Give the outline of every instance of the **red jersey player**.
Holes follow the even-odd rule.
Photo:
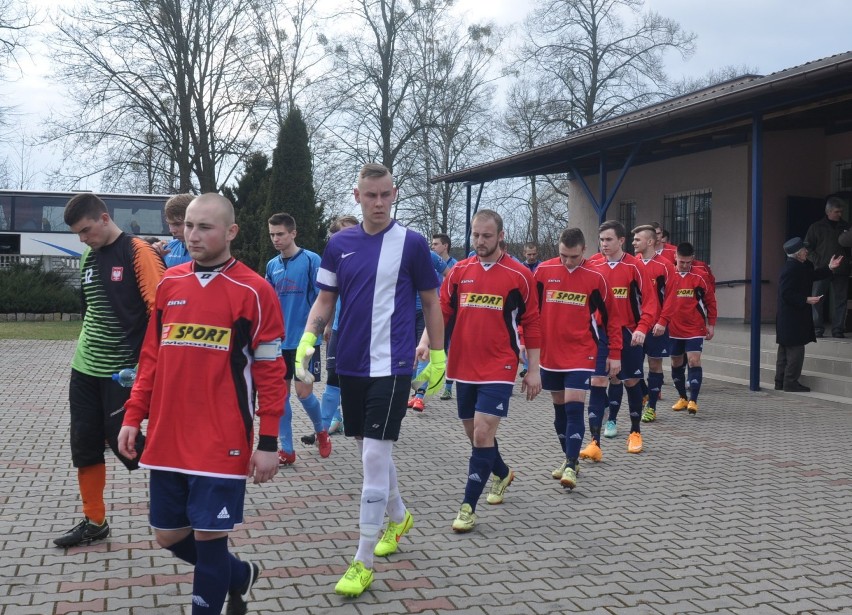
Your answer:
[[[488,476],[492,474],[492,485],[486,501],[491,504],[502,504],[505,490],[515,477],[499,453],[496,434],[501,418],[507,416],[512,387],[518,370],[519,352],[518,325],[523,326],[529,366],[521,388],[531,400],[540,392],[539,352],[541,336],[537,293],[532,273],[499,247],[504,235],[502,218],[493,210],[481,210],[472,218],[472,239],[476,254],[456,264],[444,280],[440,293],[440,301],[446,329],[451,332],[452,350],[447,367],[447,377],[456,382],[458,415],[472,445],[467,482],[461,508],[451,527],[457,532],[470,532],[475,526],[475,510]],[[424,353],[425,333],[417,353]]]
[[[674,275],[675,267],[668,259],[656,253],[657,239],[653,225],[643,225],[632,229],[634,251],[641,265],[645,267],[647,274],[658,300],[658,310],[655,322],[659,320],[659,315],[662,308],[665,295],[665,289],[669,279]],[[647,393],[648,399],[647,407],[643,408],[642,422],[653,422],[656,418],[656,407],[663,384],[663,358],[669,356],[670,341],[667,331],[659,336],[646,336],[644,348],[648,363]]]
[[[608,314],[614,310],[614,301],[603,275],[584,260],[585,238],[579,228],[568,228],[562,232],[558,246],[559,257],[541,263],[535,273],[539,296],[542,330],[548,333],[542,337],[541,360],[542,388],[551,392],[555,412],[554,425],[564,456],[562,465],[551,473],[566,488],[576,487],[579,454],[584,434],[583,408],[591,377],[595,370],[600,333],[596,315],[605,326],[609,346],[608,373],[614,377],[620,370],[622,338],[620,328]]]
[[[698,412],[697,400],[702,382],[701,353],[703,349],[703,341],[712,339],[717,316],[716,302],[714,290],[704,276],[692,271],[695,251],[691,243],[684,242],[677,246],[677,274],[672,277],[666,290],[667,299],[658,323],[654,326],[653,335],[661,335],[668,324],[671,341],[672,378],[681,398],[671,407],[676,411],[687,409],[690,415]],[[686,383],[684,379],[684,353],[688,363],[689,400],[687,400]]]
[[[611,220],[603,223],[599,228],[600,254],[589,259],[590,264],[606,278],[613,301],[613,310],[610,316],[621,331],[623,343],[621,360],[622,364],[618,379],[624,383],[627,393],[632,428],[626,445],[629,453],[640,453],[643,448],[640,426],[642,406],[642,391],[638,384],[643,375],[644,354],[642,349],[646,335],[653,326],[658,307],[658,301],[644,270],[634,257],[623,251],[626,232],[624,226],[618,221]],[[606,404],[606,388],[608,375],[599,361],[592,379],[589,406],[589,426],[593,441],[580,454],[581,458],[599,460],[602,456],[600,448],[600,430],[603,418],[603,408]],[[615,433],[615,418],[611,413],[607,428]],[[606,352],[606,347],[599,347],[599,352]]]

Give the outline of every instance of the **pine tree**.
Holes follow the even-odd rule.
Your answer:
[[[323,206],[316,200],[313,182],[312,161],[306,125],[298,108],[292,108],[280,129],[271,167],[267,200],[266,218],[277,212],[288,213],[295,219],[298,233],[296,243],[300,246],[321,254],[325,244],[325,231],[327,224],[323,217]]]
[[[233,190],[228,188],[224,190],[225,196],[231,199],[235,206],[237,223],[241,229],[232,244],[232,252],[236,257],[254,270],[264,274],[267,261],[276,253],[268,237],[266,206],[268,200],[270,171],[268,157],[261,153],[254,153],[246,162],[244,173]]]

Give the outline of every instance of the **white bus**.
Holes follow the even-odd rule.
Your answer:
[[[80,192],[55,192],[0,190],[0,255],[80,257],[84,246],[64,222],[63,215],[66,202]],[[163,214],[163,206],[170,195],[116,194],[95,193],[106,203],[111,217],[123,231],[143,237],[153,236],[166,240],[171,239]]]

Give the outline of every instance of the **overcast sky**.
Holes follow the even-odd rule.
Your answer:
[[[645,0],[646,8],[678,21],[684,29],[698,35],[696,52],[689,60],[683,61],[675,54],[667,58],[668,73],[676,80],[683,76],[699,77],[714,69],[729,65],[754,67],[761,74],[766,74],[852,49],[852,0],[713,0]],[[12,83],[0,83],[0,91],[4,104],[17,104],[20,112],[19,120],[25,132],[32,135],[40,119],[62,103],[62,92],[46,80],[50,70],[46,58],[35,52],[32,62],[25,59],[22,63],[24,77]],[[456,11],[463,12],[473,21],[493,20],[504,26],[520,23],[534,4],[534,0],[456,0]],[[73,0],[30,0],[30,4],[46,7],[74,4]],[[0,143],[0,158],[17,155],[8,145]],[[35,179],[29,187],[42,188],[43,179]]]

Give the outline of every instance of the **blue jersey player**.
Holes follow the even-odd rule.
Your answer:
[[[275,213],[268,221],[270,239],[279,254],[267,263],[265,279],[273,286],[279,299],[285,326],[285,336],[281,348],[287,367],[286,378],[293,378],[295,371],[295,352],[305,328],[309,312],[318,294],[316,280],[321,258],[315,253],[299,247],[296,243],[296,221],[287,213]],[[295,374],[294,386],[298,398],[314,426],[316,443],[321,457],[329,457],[332,447],[327,430],[322,423],[320,403],[313,393],[313,382],[320,377],[320,355],[318,346],[313,354],[309,368],[310,376],[301,378]],[[279,464],[284,465],[294,464],[296,457],[293,445],[291,404],[289,390],[284,413],[281,418],[279,428]]]

